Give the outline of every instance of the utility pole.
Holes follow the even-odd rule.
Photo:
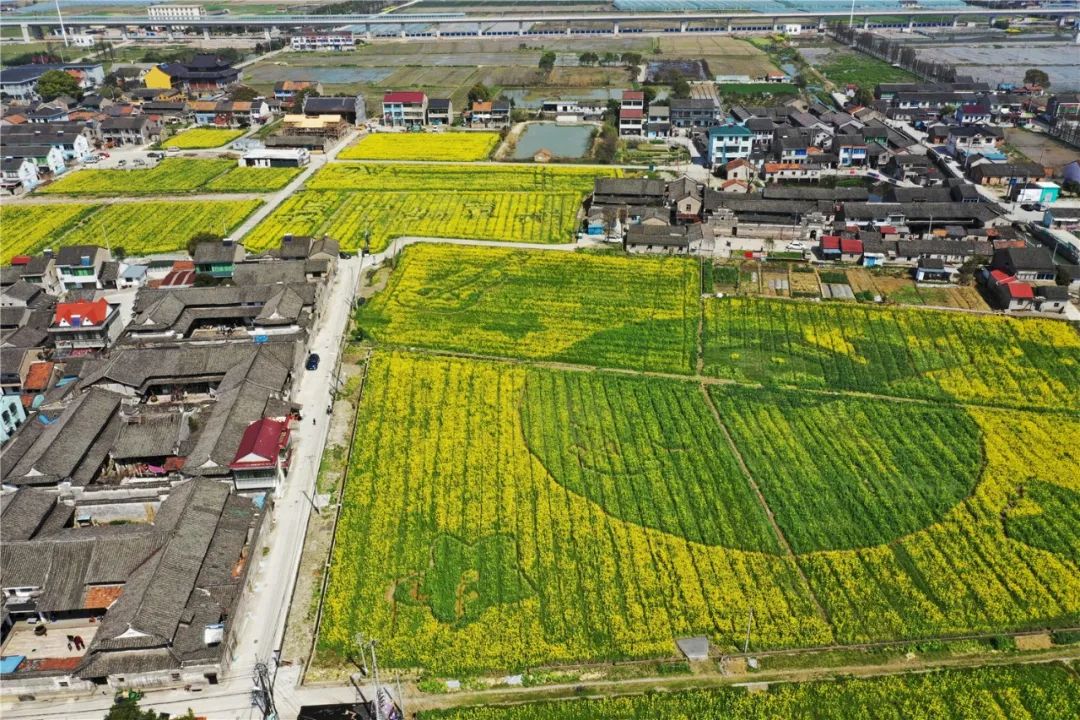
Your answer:
[[[752,622],[753,622],[753,610],[754,609],[750,608],[748,618],[747,630],[744,645],[744,654],[748,652]]]
[[[253,704],[261,711],[263,720],[277,720],[278,716],[273,695],[273,684],[269,676],[269,671],[266,663],[260,661],[255,666],[255,687],[252,691]]]

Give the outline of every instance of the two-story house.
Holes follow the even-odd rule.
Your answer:
[[[140,146],[155,142],[161,137],[161,121],[147,115],[110,117],[101,122],[101,135],[103,141],[113,146],[135,145]]]
[[[0,193],[12,195],[33,189],[39,183],[38,166],[31,158],[22,158],[6,157],[0,160]]]
[[[55,268],[62,292],[74,289],[102,289],[100,277],[102,266],[112,258],[108,249],[92,245],[70,245],[61,247],[55,255]]]
[[[753,133],[746,127],[733,124],[715,127],[711,127],[708,132],[707,147],[707,159],[712,167],[717,168],[733,160],[750,158],[753,147]]]
[[[120,318],[120,304],[109,304],[104,298],[92,301],[61,302],[56,305],[53,321],[47,330],[57,350],[63,353],[78,350],[107,348],[118,338],[123,329],[123,324]]]
[[[384,124],[396,127],[422,127],[426,121],[428,102],[426,94],[420,91],[396,91],[384,93],[382,108],[382,119]]]
[[[670,111],[671,123],[673,127],[686,128],[700,127],[701,128],[711,127],[720,123],[720,107],[716,100],[711,98],[688,98],[684,99],[671,99],[670,104]]]

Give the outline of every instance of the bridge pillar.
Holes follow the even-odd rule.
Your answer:
[[[772,29],[774,33],[780,32],[780,26],[778,18],[773,18],[772,23]]]
[[[524,21],[519,21],[518,24],[518,35],[520,36],[524,36],[525,32],[525,25]]]
[[[566,35],[569,36],[571,35],[571,29],[569,25],[568,25],[565,32]]]
[[[988,20],[988,25],[989,27],[993,27],[997,19],[995,16],[990,16]]]
[[[211,38],[209,27],[204,27],[203,32],[203,36],[204,40],[209,41]]]
[[[618,22],[614,22],[613,25],[613,29],[612,31],[613,35],[619,35],[620,31],[620,27]]]
[[[441,31],[437,25],[433,29],[434,37],[436,38],[440,38],[441,36]]]
[[[30,34],[29,25],[24,23],[20,25],[22,33],[22,37],[24,42],[28,43],[32,41],[31,35]]]
[[[264,29],[263,33],[264,35],[264,39],[268,41],[272,39],[271,35],[271,31],[269,27],[265,28]]]
[[[680,24],[680,32],[682,33],[686,33],[688,28],[688,22],[686,21],[681,21]]]
[[[727,33],[732,35],[733,31],[733,23],[730,19],[727,24]]]
[[[869,24],[870,22],[869,17],[864,17],[863,22],[863,30],[868,30],[869,28]]]
[[[483,28],[479,26],[478,27],[477,32],[477,36],[483,36]]]
[[[915,22],[914,18],[910,18],[907,27],[909,32],[911,32],[914,30]]]

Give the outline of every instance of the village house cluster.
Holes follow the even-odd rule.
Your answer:
[[[294,388],[309,359],[312,329],[322,313],[340,254],[333,239],[286,236],[274,250],[255,254],[228,240],[198,243],[190,259],[149,258],[136,262],[114,258],[106,247],[80,245],[13,259],[0,273],[0,372],[3,455],[0,563],[5,685],[26,693],[71,688],[214,684],[228,659],[237,619],[243,612],[242,589],[252,566],[267,512],[291,465],[293,428],[310,409],[297,403]]]

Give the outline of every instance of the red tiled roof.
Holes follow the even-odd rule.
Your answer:
[[[93,302],[85,301],[59,303],[56,307],[53,324],[75,327],[85,325],[99,326],[104,323],[109,313],[109,305],[103,298]]]
[[[31,257],[26,255],[21,255],[11,258],[10,265],[17,266],[29,264]]]
[[[88,609],[108,609],[120,596],[123,593],[124,585],[116,585],[112,586],[96,586],[88,588],[84,593],[83,608]]]
[[[1019,282],[1011,282],[1004,284],[1011,298],[1016,299],[1034,299],[1034,294],[1033,287],[1027,283]]]
[[[28,370],[27,377],[23,384],[23,389],[28,392],[33,391],[42,391],[47,390],[53,371],[54,363],[47,361],[40,361],[31,364]]]
[[[644,91],[635,91],[629,90],[622,92],[622,100],[640,101],[644,100]]]
[[[245,431],[230,468],[235,469],[253,469],[274,467],[281,449],[287,445],[289,434],[287,421],[270,418],[263,418],[251,423]]]
[[[195,273],[194,269],[185,269],[181,270],[173,269],[160,282],[158,287],[176,288],[189,287],[194,285]]]
[[[417,91],[397,91],[384,93],[383,103],[422,103],[426,98],[425,92]]]
[[[840,237],[833,235],[823,235],[820,239],[820,245],[823,250],[840,250]]]
[[[843,254],[863,254],[863,242],[858,239],[844,237],[840,241],[840,249]]]
[[[1015,281],[1015,277],[1008,274],[1000,270],[992,270],[990,274],[992,279],[998,284],[1007,284]]]
[[[896,234],[896,227],[889,225],[879,226],[878,231],[882,234]]]
[[[641,119],[643,116],[643,111],[638,108],[620,108],[620,118],[633,119]]]

